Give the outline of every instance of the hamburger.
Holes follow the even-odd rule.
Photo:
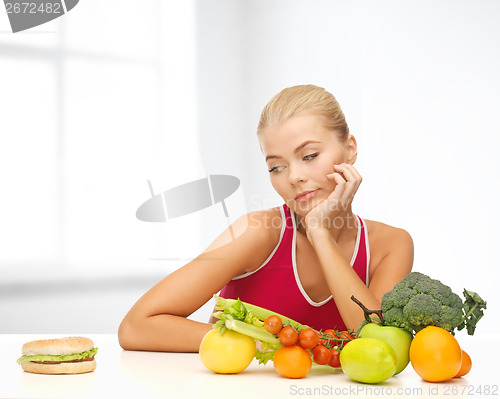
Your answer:
[[[64,337],[66,338],[41,340],[33,341],[25,343],[22,348],[22,355],[17,361],[26,372],[41,374],[77,374],[90,372],[95,370],[96,366],[96,362],[94,358],[98,348],[94,347],[94,343],[91,339],[83,337]]]

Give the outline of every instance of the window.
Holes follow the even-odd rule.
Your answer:
[[[182,2],[115,0],[92,5],[82,1],[65,16],[31,30],[14,34],[7,33],[8,20],[1,20],[3,32],[0,36],[0,68],[1,106],[0,162],[2,193],[0,212],[0,264],[3,272],[18,273],[49,267],[117,271],[126,268],[156,267],[150,259],[164,255],[166,235],[173,234],[170,226],[141,222],[135,218],[135,210],[151,195],[146,180],[150,179],[158,192],[193,179],[203,174],[196,145],[195,14],[193,1]],[[181,259],[188,249],[176,247]],[[182,223],[199,223],[195,216]],[[179,266],[174,262],[167,267]]]

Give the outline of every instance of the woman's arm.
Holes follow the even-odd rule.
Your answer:
[[[362,281],[344,257],[338,245],[328,230],[315,230],[308,234],[311,243],[315,250],[321,264],[327,283],[340,314],[345,324],[348,329],[357,329],[364,318],[363,310],[349,298],[353,295],[363,303],[368,309],[380,309],[382,295],[388,291],[407,274],[411,271],[413,262],[413,242],[410,235],[402,229],[393,229],[389,238],[390,245],[386,255],[377,266],[373,274],[368,288]]]
[[[350,207],[354,197],[363,179],[351,164],[343,163],[334,167],[335,172],[326,176],[336,182],[336,187],[326,200],[314,207],[305,217],[306,234],[318,257],[328,285],[340,314],[348,329],[357,329],[364,318],[362,309],[349,298],[353,295],[369,309],[380,309],[382,295],[388,291],[407,274],[411,271],[413,260],[413,243],[409,234],[404,230],[387,227],[391,232],[385,235],[383,242],[385,256],[376,267],[371,279],[369,288],[361,280],[344,257],[333,234],[339,235],[334,227],[338,224],[338,219],[345,221],[349,217],[355,218]]]
[[[275,235],[270,226],[262,221],[266,212],[256,212],[241,217],[220,236],[200,255],[195,259],[166,277],[148,291],[145,295],[141,297],[124,318],[119,328],[118,335],[120,345],[125,349],[136,350],[187,352],[197,352],[202,338],[211,329],[213,325],[187,319],[187,317],[206,303],[234,277],[265,260],[276,244],[273,240]]]

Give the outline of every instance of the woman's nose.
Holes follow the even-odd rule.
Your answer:
[[[289,176],[288,174],[289,182],[293,185],[295,185],[301,182],[306,182],[307,178],[302,168],[295,166],[290,165],[289,168]]]

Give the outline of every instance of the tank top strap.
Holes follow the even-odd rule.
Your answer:
[[[292,247],[293,245],[294,229],[293,214],[286,204],[283,204],[280,208],[282,221],[281,222],[282,226],[282,230],[280,239],[278,244],[276,247],[274,253],[270,257],[266,263],[268,263],[268,267],[274,267],[275,264],[283,264],[283,260],[286,262],[291,262]]]
[[[355,214],[358,222],[358,232],[356,240],[355,249],[350,264],[363,282],[368,286],[369,284],[369,267],[370,255],[367,229],[366,224],[362,218]],[[292,219],[297,216],[290,209],[286,204],[282,204],[282,216],[285,220],[283,224],[284,233],[279,248],[280,255],[288,258],[287,254],[294,250],[293,246],[294,242],[293,239],[298,221]]]
[[[356,247],[356,257],[352,266],[362,281],[368,286],[369,284],[369,262],[370,254],[369,250],[368,237],[366,225],[363,219],[356,215],[358,222],[360,226],[360,230],[358,240]]]

